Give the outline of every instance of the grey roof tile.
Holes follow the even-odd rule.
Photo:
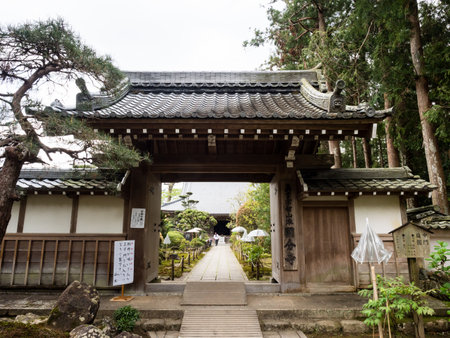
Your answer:
[[[121,179],[123,177],[119,174],[89,170],[53,170],[23,170],[16,185],[18,190],[27,191],[36,191],[40,192],[55,191],[91,191],[96,192],[115,191],[118,183]]]
[[[436,188],[435,186],[430,183],[411,174],[409,168],[403,167],[404,168],[384,169],[373,168],[367,169],[358,168],[356,169],[351,168],[305,171],[301,172],[302,177],[308,188],[308,192],[333,192],[337,193],[348,192],[361,192],[365,193],[382,192],[392,192],[396,193],[403,192],[407,193],[420,192],[429,192]]]

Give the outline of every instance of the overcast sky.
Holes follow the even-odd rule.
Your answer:
[[[0,24],[13,24],[58,17],[64,18],[81,37],[83,41],[100,53],[111,55],[116,66],[124,70],[168,71],[255,70],[269,57],[270,48],[242,48],[242,42],[252,37],[252,28],[265,28],[268,24],[265,7],[270,0],[131,0],[125,1],[107,0],[20,0],[2,0],[0,15]]]

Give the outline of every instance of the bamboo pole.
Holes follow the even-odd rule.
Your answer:
[[[378,300],[378,295],[376,279],[375,270],[375,268],[372,264],[370,267],[372,281],[373,289],[373,298],[375,301]],[[383,338],[383,331],[382,324],[380,323],[378,323],[379,337],[382,338]]]

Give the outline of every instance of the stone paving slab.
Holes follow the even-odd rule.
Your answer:
[[[185,280],[188,281],[246,281],[247,278],[242,268],[237,259],[231,250],[228,244],[220,244],[220,245],[211,247],[211,248],[205,255],[195,266],[187,276]]]

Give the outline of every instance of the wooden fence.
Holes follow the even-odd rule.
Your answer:
[[[405,281],[409,281],[408,264],[406,258],[397,258],[395,252],[393,239],[391,235],[378,235],[383,242],[385,249],[393,253],[389,261],[386,263],[379,264],[375,263],[374,265],[376,274],[379,274],[383,276],[393,278],[398,276],[402,276]],[[363,288],[367,287],[371,284],[370,275],[370,265],[367,263],[360,264],[356,264],[356,287]],[[360,239],[361,235],[359,234],[352,234],[353,238],[353,247],[356,247]]]
[[[112,278],[114,251],[114,241],[126,239],[125,234],[102,235],[68,234],[7,234],[2,241],[0,249],[0,287],[61,287],[66,286],[75,280],[86,282],[97,287],[112,287]]]

